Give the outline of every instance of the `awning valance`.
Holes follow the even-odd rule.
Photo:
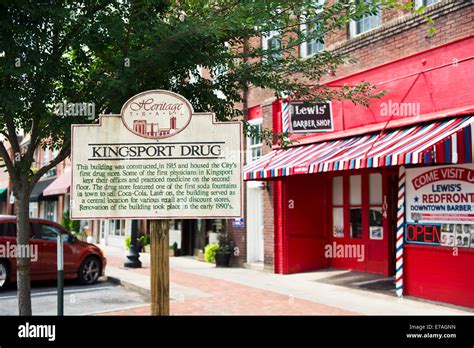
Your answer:
[[[293,147],[286,150],[281,149],[272,151],[256,161],[246,166],[243,174],[244,180],[255,180],[292,175],[367,168],[386,167],[407,164],[472,163],[474,128],[472,124],[474,120],[474,115],[469,117],[455,118],[426,123],[357,136]]]
[[[70,188],[71,182],[71,177],[72,173],[69,171],[70,172],[65,172],[63,173],[52,182],[43,192],[43,196],[50,196],[63,194],[68,193]]]
[[[30,195],[30,197],[29,201],[32,202],[38,202],[38,201],[43,199],[43,191],[57,178],[53,177],[55,178],[48,178],[37,182],[32,191]]]

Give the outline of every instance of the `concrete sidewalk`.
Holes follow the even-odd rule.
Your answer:
[[[399,298],[389,295],[318,282],[318,280],[331,274],[344,271],[311,272],[289,275],[282,275],[241,268],[217,268],[212,264],[201,262],[189,257],[170,257],[170,282],[171,310],[173,314],[189,314],[193,315],[220,314],[273,314],[326,315],[330,314],[343,315],[357,314],[368,315],[473,315],[473,311],[461,308],[455,308],[411,298]],[[149,296],[150,291],[149,262],[149,254],[144,253],[139,255],[144,267],[139,269],[123,269],[126,252],[121,249],[110,247],[102,247],[108,260],[106,274],[110,279],[119,283],[128,288]],[[148,307],[134,313],[115,313],[118,314],[149,314]]]

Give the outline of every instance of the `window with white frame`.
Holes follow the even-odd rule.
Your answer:
[[[364,33],[374,29],[381,25],[381,15],[380,10],[377,14],[371,15],[366,15],[356,21],[350,21],[350,36],[353,37]],[[374,2],[374,0],[354,0],[359,2],[364,1],[365,4],[369,4]]]
[[[122,219],[120,220],[116,219],[118,220],[109,220],[109,235],[120,236],[125,236],[126,222],[127,221]]]
[[[281,57],[281,52],[279,51],[281,47],[281,32],[277,30],[273,30],[271,31],[263,34],[262,37],[262,49],[266,51],[267,50],[276,50],[264,56],[264,59],[273,58],[273,59],[277,59]]]
[[[428,6],[433,5],[441,1],[439,0],[416,0],[415,3],[415,8],[417,9],[423,6]]]
[[[302,58],[309,57],[323,50],[324,48],[324,43],[318,39],[314,38],[314,39],[303,42],[300,46],[300,55]],[[300,26],[300,30],[309,34],[314,32],[315,33],[321,28],[318,22],[309,18],[306,22]],[[325,0],[314,0],[319,5],[324,5]],[[322,7],[321,10],[322,12]]]
[[[258,159],[262,156],[262,150],[263,146],[262,139],[261,135],[251,137],[247,137],[247,163],[250,163]],[[261,119],[257,120],[249,121],[250,125],[255,126],[255,132],[258,132],[260,135],[262,131],[262,123]]]

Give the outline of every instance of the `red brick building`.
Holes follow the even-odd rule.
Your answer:
[[[356,63],[341,66],[335,75],[326,75],[323,82],[331,86],[351,85],[365,81],[377,85],[389,92],[381,100],[373,101],[370,107],[355,106],[350,102],[331,102],[333,130],[322,133],[291,135],[298,143],[285,154],[248,139],[247,144],[247,167],[244,172],[247,177],[245,227],[229,227],[240,252],[234,261],[238,264],[261,262],[267,270],[278,273],[293,273],[329,267],[355,270],[395,277],[399,281],[405,281],[404,293],[474,307],[472,272],[465,265],[474,263],[474,248],[460,248],[459,257],[450,259],[440,241],[427,245],[406,244],[404,256],[400,256],[397,247],[397,184],[401,166],[406,166],[408,178],[423,164],[429,169],[428,165],[472,163],[470,124],[474,108],[472,80],[473,76],[474,28],[474,8],[470,1],[417,1],[417,6],[427,5],[426,14],[435,20],[436,34],[430,36],[425,19],[411,10],[385,10],[377,16],[367,17],[326,35],[324,45],[309,42],[298,49],[302,59],[323,49],[342,52],[356,59]],[[250,89],[248,101],[250,122],[278,131],[287,130],[285,114],[286,101],[275,100],[272,91]],[[409,137],[413,136],[410,143],[436,141],[429,150],[416,149],[408,154],[387,147],[382,161],[379,157],[368,159],[366,154],[380,146],[381,136],[394,138],[401,144]],[[366,261],[361,263],[347,258],[328,259],[323,249],[334,242],[344,245],[362,245],[368,252]],[[412,105],[418,108],[394,115],[393,109],[384,114],[384,107],[393,103]],[[432,258],[439,261],[437,275],[427,272],[421,265],[427,266]],[[316,148],[336,148],[340,157],[324,157]],[[275,32],[252,43],[269,45]],[[450,224],[435,225],[448,237]],[[348,156],[362,150],[363,144],[368,144],[363,156]],[[443,287],[436,285],[443,276],[447,285]],[[447,122],[460,127],[447,131]],[[257,159],[269,153],[275,158]],[[411,214],[405,223],[414,216],[417,224],[417,214]],[[403,261],[406,273],[401,274]],[[429,129],[430,133],[415,133]],[[461,136],[467,140],[461,144]]]

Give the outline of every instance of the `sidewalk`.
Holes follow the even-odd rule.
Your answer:
[[[240,268],[217,268],[212,264],[201,262],[189,257],[170,257],[170,279],[171,315],[178,315],[461,315],[473,315],[469,311],[407,298],[400,299],[393,296],[317,282],[318,277],[327,276],[327,272],[313,272],[288,275],[282,275]],[[132,290],[137,291],[146,296],[150,294],[149,254],[144,253],[139,256],[144,267],[139,269],[127,269],[123,268],[126,253],[123,249],[101,246],[108,260],[106,275],[111,279]],[[123,311],[104,313],[106,315],[149,315],[150,311],[148,306]]]

